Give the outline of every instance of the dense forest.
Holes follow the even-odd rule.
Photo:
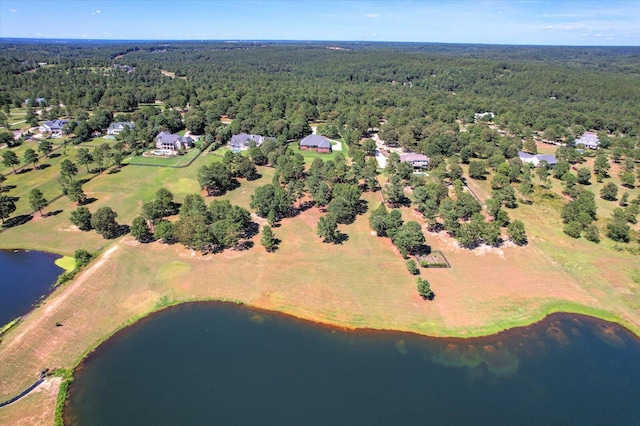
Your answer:
[[[431,182],[412,174],[413,169],[392,153],[385,170],[389,182],[382,189],[388,207],[416,204],[431,230],[447,229],[463,246],[471,248],[482,242],[498,246],[504,227],[513,241],[522,245],[527,241],[522,221],[511,221],[506,210],[531,201],[533,171],[519,161],[518,150],[536,153],[535,140],[560,144],[552,177],[563,182],[562,194],[571,200],[561,213],[567,235],[598,241],[594,194],[582,187],[589,184],[591,169],[575,167],[593,154],[571,146],[575,138],[589,131],[597,131],[603,150],[592,169],[599,182],[609,177],[609,159],[625,166],[619,177],[626,188],[635,189],[636,162],[640,161],[640,48],[554,47],[459,45],[400,43],[239,43],[205,42],[32,43],[4,40],[0,54],[0,118],[4,123],[13,108],[26,108],[26,122],[35,127],[42,119],[70,118],[63,131],[74,144],[89,140],[93,131],[104,131],[112,121],[134,121],[135,129],[122,131],[115,146],[104,144],[90,154],[84,148],[78,149],[78,165],[97,164],[100,173],[106,156],[119,168],[124,148],[139,155],[161,131],[187,130],[203,137],[203,149],[214,143],[216,148],[240,131],[271,136],[275,139],[249,151],[248,157],[228,152],[223,162],[200,168],[196,177],[208,196],[219,195],[237,186],[236,178],[257,179],[256,166],[269,165],[277,170],[273,183],[257,189],[250,206],[272,224],[289,214],[305,193],[328,213],[319,224],[318,235],[328,242],[340,241],[337,223],[350,223],[361,212],[360,194],[377,190],[374,132],[388,144],[430,156]],[[344,141],[348,151],[325,163],[319,159],[305,172],[303,157],[288,150],[287,144],[311,133],[310,123],[317,123],[317,133]],[[379,236],[389,236],[404,255],[418,251],[424,240],[414,239],[413,223],[404,224],[382,206],[369,219]],[[233,246],[247,230],[246,213],[239,222],[219,214],[227,228],[199,234],[199,239],[175,238],[192,247]],[[629,223],[636,223],[640,198],[630,203],[628,193],[610,221],[621,228],[607,231],[614,241],[629,241]],[[491,196],[485,204],[490,223],[480,213],[484,207],[463,188],[463,164],[472,179],[482,179],[492,170]],[[64,195],[83,201],[81,186],[62,172],[61,183]],[[202,201],[197,226],[184,219],[185,229],[205,229],[213,223]],[[143,240],[161,218],[150,207],[137,222],[149,221],[152,228],[141,233]],[[535,171],[541,187],[547,188],[550,171],[546,165]],[[35,168],[39,158],[32,148],[22,160]],[[13,167],[21,162],[8,151],[3,164]],[[600,195],[602,199],[616,201],[615,186]],[[405,197],[405,187],[411,187],[413,201]],[[454,197],[450,199],[447,185],[453,187]],[[46,154],[47,142],[37,148]]]
[[[113,112],[133,112],[139,104],[161,101],[166,105],[201,110],[206,125],[214,125],[221,115],[234,119],[232,131],[245,131],[273,136],[284,134],[289,139],[301,136],[306,123],[313,120],[326,122],[327,132],[351,129],[361,134],[383,122],[381,136],[412,150],[448,155],[473,142],[458,131],[461,123],[473,122],[475,112],[491,111],[497,115],[495,123],[512,134],[525,137],[540,132],[552,140],[571,138],[587,130],[636,136],[640,125],[640,48],[509,47],[504,46],[373,43],[197,43],[175,42],[26,44],[3,41],[0,56],[0,104],[18,108],[27,99],[45,98],[47,105],[58,106],[51,115],[75,117],[83,111],[101,109]],[[129,65],[128,69],[113,65]]]

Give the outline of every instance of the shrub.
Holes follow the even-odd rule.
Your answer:
[[[426,300],[433,300],[435,296],[435,293],[431,290],[429,281],[425,279],[418,277],[417,282],[417,286],[418,292],[423,299]]]
[[[563,231],[564,229],[565,235],[566,234],[573,238],[580,238],[582,230],[582,226],[579,222],[575,221],[571,221],[565,225]]]
[[[413,275],[417,275],[420,274],[420,271],[416,263],[413,259],[410,259],[406,261],[406,266],[409,273]]]
[[[600,233],[596,225],[592,224],[588,226],[587,226],[584,233],[584,237],[589,241],[596,243],[600,243]]]

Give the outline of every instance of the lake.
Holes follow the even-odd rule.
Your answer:
[[[640,341],[621,326],[577,315],[555,314],[537,324],[482,339],[433,339],[406,333],[340,330],[232,304],[216,303],[197,303],[166,309],[118,333],[89,356],[78,368],[65,412],[66,423],[77,425],[246,425],[446,425],[639,425],[640,420]]]
[[[0,250],[0,327],[30,311],[35,303],[50,292],[58,276],[65,271],[53,262],[61,256],[45,252],[18,250]]]

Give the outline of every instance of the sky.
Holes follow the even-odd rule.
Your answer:
[[[597,45],[640,46],[640,0],[559,0],[555,1],[481,0],[350,0],[272,1],[268,0],[238,1],[227,0],[207,1],[132,0],[108,1],[0,0],[0,38],[19,38],[125,39],[130,40],[317,40],[340,41],[390,41],[540,45]]]

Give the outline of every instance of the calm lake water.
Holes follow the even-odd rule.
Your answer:
[[[191,304],[165,310],[117,334],[91,355],[77,370],[65,413],[68,424],[87,425],[510,425],[640,425],[640,341],[619,326],[576,315],[556,314],[535,325],[480,339],[431,339],[409,334],[385,332],[348,332],[229,304]]]
[[[0,250],[0,327],[18,317],[28,313],[39,299],[50,292],[58,277],[64,270],[55,265],[54,261],[61,256],[54,254],[35,251],[22,251]]]

